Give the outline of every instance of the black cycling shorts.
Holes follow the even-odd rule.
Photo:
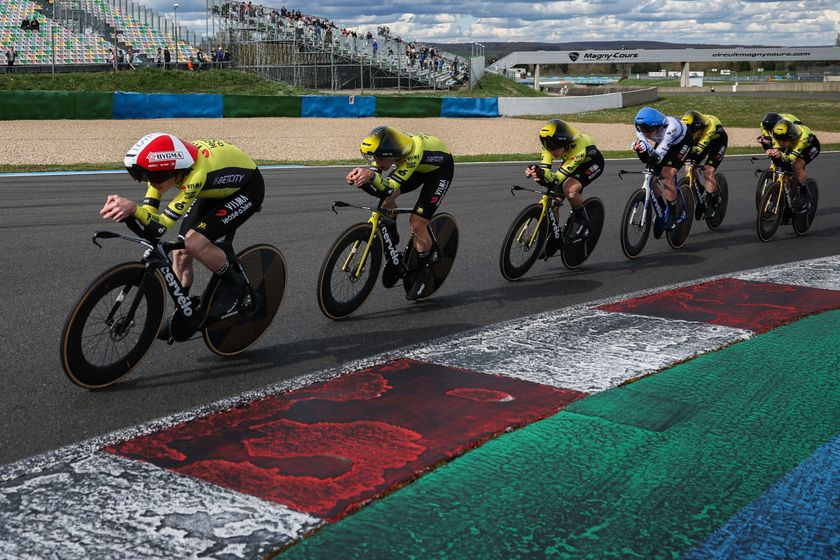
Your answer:
[[[603,156],[599,150],[595,150],[590,156],[589,160],[585,161],[573,170],[572,174],[567,177],[563,181],[569,178],[573,178],[580,182],[583,188],[595,180],[603,173],[605,166],[605,161]]]
[[[184,217],[179,232],[179,237],[185,237],[189,230],[194,229],[212,241],[222,238],[229,232],[235,230],[259,210],[263,202],[265,190],[264,181],[260,171],[256,169],[247,182],[235,193],[225,198],[199,198],[195,200]]]
[[[454,158],[448,153],[439,168],[427,173],[414,173],[409,178],[400,188],[400,193],[406,193],[415,190],[422,185],[421,193],[411,213],[428,220],[432,217],[440,205],[450,186],[454,173]]]
[[[728,136],[725,132],[721,131],[716,139],[712,140],[703,152],[701,152],[697,158],[698,167],[707,165],[711,166],[715,169],[718,169],[725,155],[728,145]],[[706,159],[705,163],[702,163],[704,159]]]
[[[820,153],[821,149],[821,145],[817,138],[813,135],[810,136],[808,145],[803,151],[801,157],[804,161],[807,164],[814,160]],[[788,171],[792,171],[792,164],[778,158],[773,158],[774,163],[783,170]]]

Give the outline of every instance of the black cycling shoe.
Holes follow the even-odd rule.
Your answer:
[[[159,340],[167,341],[171,339],[170,328],[170,318],[165,318],[162,323],[156,337]]]
[[[396,285],[398,281],[405,277],[405,268],[404,266],[402,253],[399,257],[399,261],[396,265],[391,258],[387,260],[382,274],[382,283],[385,288],[391,288]]]
[[[800,194],[794,198],[793,205],[793,211],[797,214],[802,214],[807,212],[810,208],[810,201],[807,195],[801,192]]]
[[[571,230],[567,237],[568,241],[572,242],[584,239],[588,237],[590,232],[588,219],[582,211],[581,212],[575,211],[575,218],[571,225]]]
[[[420,255],[418,261],[418,271],[413,285],[406,293],[406,299],[412,301],[426,297],[432,292],[432,268],[440,259],[440,255],[436,248],[434,248],[424,255]]]
[[[221,284],[216,293],[209,315],[212,317],[222,317],[236,310],[246,292],[247,284],[246,277],[232,266],[222,276]]]

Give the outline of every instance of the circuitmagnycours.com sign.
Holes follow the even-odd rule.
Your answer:
[[[510,68],[517,65],[534,64],[587,64],[608,62],[613,63],[678,62],[703,62],[753,60],[798,60],[827,61],[840,60],[840,47],[755,47],[757,48],[659,49],[623,49],[601,50],[551,51],[516,51],[496,62],[493,66]]]

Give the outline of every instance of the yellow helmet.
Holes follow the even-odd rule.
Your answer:
[[[780,119],[773,128],[772,133],[773,137],[778,140],[792,140],[800,136],[801,132],[797,126],[790,121],[785,119]]]
[[[387,158],[395,158],[399,159],[405,156],[411,151],[413,144],[411,137],[390,126],[380,126],[373,129],[369,135],[362,140],[360,150],[363,156],[371,163],[374,157]]]
[[[686,125],[690,132],[694,133],[705,128],[708,124],[700,113],[692,110],[693,111],[688,111],[681,117],[681,121]]]
[[[547,150],[552,151],[562,147],[567,149],[578,133],[575,129],[563,121],[558,119],[554,119],[547,122],[540,130],[540,142]]]

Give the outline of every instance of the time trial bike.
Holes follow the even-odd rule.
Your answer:
[[[680,188],[687,184],[694,197],[695,205],[694,220],[704,219],[709,229],[714,230],[720,226],[725,216],[728,204],[728,181],[722,173],[715,172],[715,180],[720,198],[720,202],[714,209],[710,208],[709,195],[706,191],[698,167],[689,164],[686,168],[686,173],[680,181]]]
[[[527,191],[540,195],[540,201],[525,207],[514,220],[506,234],[502,246],[500,257],[500,267],[503,277],[511,281],[519,279],[531,268],[538,258],[546,260],[559,252],[563,265],[570,269],[576,269],[590,256],[598,241],[602,230],[605,214],[603,203],[596,197],[587,198],[582,205],[589,222],[588,233],[575,239],[570,233],[578,229],[574,212],[570,212],[565,224],[561,224],[557,216],[564,199],[563,195],[552,191],[549,187],[545,187],[545,192],[515,185],[510,188],[514,197],[516,191]]]
[[[670,209],[661,197],[659,189],[654,183],[656,175],[653,170],[647,169],[641,172],[619,170],[619,179],[625,174],[640,174],[644,176],[642,187],[633,192],[625,207],[621,221],[620,238],[622,250],[627,258],[633,259],[639,255],[645,246],[652,228],[655,238],[660,238],[664,232],[669,244],[674,249],[682,247],[688,238],[693,220],[693,214],[691,210],[694,206],[693,195],[688,185],[681,185],[677,188],[676,209],[676,216],[673,227],[669,229],[665,227],[670,217]]]
[[[221,317],[209,316],[221,282],[215,274],[211,277],[201,297],[188,297],[173,270],[170,251],[184,248],[183,240],[176,242],[155,241],[109,231],[96,231],[92,241],[101,248],[99,240],[117,238],[142,245],[146,249],[141,260],[118,264],[103,272],[85,288],[66,320],[61,338],[61,360],[64,371],[70,380],[81,388],[96,389],[107,387],[127,375],[140,363],[156,339],[165,319],[167,293],[175,307],[169,321],[169,343],[185,341],[200,331],[208,348],[219,356],[234,356],[246,350],[260,338],[271,323],[283,299],[287,277],[286,261],[280,250],[270,244],[256,244],[235,254],[232,244],[234,231],[215,244],[223,249],[232,265],[238,268],[247,279],[247,292],[235,309]]]
[[[338,213],[337,208],[353,208],[369,211],[371,215],[367,221],[354,224],[344,231],[332,245],[321,266],[318,283],[318,304],[323,314],[333,320],[344,319],[357,310],[365,301],[372,291],[380,272],[384,258],[390,260],[399,277],[387,278],[383,275],[383,284],[387,289],[398,285],[401,277],[406,293],[412,288],[418,272],[418,258],[412,234],[401,253],[389,232],[395,225],[397,215],[412,213],[412,208],[384,209],[382,205],[383,197],[376,207],[356,205],[341,201],[333,201],[332,211]],[[441,287],[451,270],[457,254],[459,235],[457,224],[453,216],[446,213],[436,213],[429,222],[428,229],[440,259],[432,267],[431,286],[419,301],[425,301]]]
[[[796,196],[792,184],[793,173],[774,168],[756,171],[763,177],[768,174],[768,179],[763,187],[756,220],[756,229],[759,239],[765,242],[771,240],[781,224],[791,223],[794,231],[798,235],[803,235],[807,232],[814,220],[818,205],[819,192],[817,183],[814,179],[808,178],[802,188],[806,189],[806,195],[808,202],[808,208],[801,212],[794,212],[794,203]]]

